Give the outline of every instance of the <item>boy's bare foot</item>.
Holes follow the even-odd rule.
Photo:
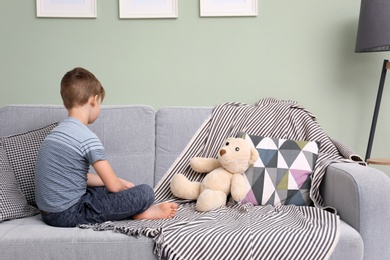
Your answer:
[[[139,214],[133,216],[134,221],[135,220],[144,219],[158,219],[173,218],[175,215],[177,211],[178,206],[176,203],[172,202],[161,202],[163,203],[155,204],[150,207],[145,211]]]

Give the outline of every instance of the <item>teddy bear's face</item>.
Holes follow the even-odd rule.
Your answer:
[[[225,144],[220,148],[218,158],[222,166],[227,170],[232,173],[238,173],[242,174],[246,171],[248,167],[256,161],[258,157],[258,153],[256,149],[248,144],[244,139],[240,138],[230,138],[225,141]]]

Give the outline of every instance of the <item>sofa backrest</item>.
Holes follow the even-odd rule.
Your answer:
[[[155,138],[155,113],[154,109],[148,106],[134,105],[130,106],[102,106],[100,116],[93,124],[89,126],[98,136],[101,140],[106,150],[108,159],[118,176],[129,180],[137,184],[145,183],[154,186]],[[14,134],[22,133],[40,128],[54,122],[62,121],[67,115],[67,111],[62,106],[52,105],[9,105],[0,108],[0,136],[8,136]]]
[[[47,125],[51,123],[60,121],[64,119],[67,115],[67,111],[62,106],[52,105],[8,105],[0,108],[0,136],[6,136],[25,132],[29,131],[34,130]]]
[[[123,106],[102,106],[100,116],[93,124],[89,125],[90,129],[96,133],[104,145],[109,160],[113,168],[119,177],[127,179],[137,184],[144,183],[154,187],[180,154],[197,130],[212,112],[212,107],[171,107],[161,108],[156,113],[152,107],[140,105],[127,105]],[[8,105],[0,108],[0,137],[22,133],[40,128],[54,122],[61,122],[67,115],[67,111],[60,105]]]

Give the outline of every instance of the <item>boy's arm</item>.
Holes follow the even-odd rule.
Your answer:
[[[88,178],[87,183],[88,186],[106,186],[107,189],[111,192],[118,192],[134,186],[135,185],[127,181],[121,179],[117,177],[107,160],[100,160],[98,161],[97,161],[92,165],[97,173],[97,175],[92,174],[88,174]]]
[[[104,186],[104,184],[100,177],[97,174],[89,173],[87,175],[87,186],[92,187],[100,186]]]

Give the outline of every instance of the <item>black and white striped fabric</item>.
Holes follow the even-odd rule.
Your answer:
[[[294,101],[286,100],[278,100],[274,98],[265,98],[257,102],[255,106],[241,103],[231,102],[220,105],[214,108],[212,115],[201,127],[181,155],[171,167],[155,188],[157,202],[173,198],[169,188],[169,184],[174,174],[179,173],[184,173],[191,180],[201,181],[204,176],[191,170],[189,166],[189,160],[195,156],[217,158],[218,151],[222,143],[226,138],[235,136],[240,131],[253,135],[258,135],[275,138],[279,138],[295,140],[316,141],[320,143],[320,150],[315,169],[312,175],[312,187],[310,192],[310,196],[316,207],[323,207],[323,200],[319,192],[319,188],[327,166],[331,163],[338,162],[352,162],[363,163],[362,158],[356,154],[348,155],[354,152],[340,142],[333,142],[318,123],[314,115]],[[339,150],[344,152],[342,155]]]
[[[108,222],[96,225],[82,227],[98,230],[112,230],[134,236],[143,235],[153,237],[156,242],[156,253],[163,259],[327,259],[337,243],[339,234],[339,219],[337,215],[322,209],[324,205],[318,189],[327,166],[333,162],[353,162],[341,155],[334,144],[321,128],[312,114],[293,101],[283,101],[270,98],[261,100],[254,106],[238,103],[227,103],[216,107],[211,116],[200,128],[180,156],[167,172],[155,188],[156,201],[174,200],[180,203],[184,202],[173,197],[169,189],[171,178],[178,173],[183,173],[191,180],[200,181],[204,175],[192,171],[189,166],[189,160],[195,156],[216,158],[218,151],[224,139],[234,136],[240,131],[255,135],[297,140],[317,141],[321,143],[318,160],[312,178],[311,198],[317,207],[300,207],[292,205],[274,206],[269,205],[256,207],[251,204],[224,206],[211,212],[196,212],[193,202],[181,204],[175,218],[169,220]]]
[[[175,219],[163,220],[155,220],[107,222],[92,226],[83,225],[82,228],[92,228],[97,231],[108,230],[137,237],[143,235],[154,238],[156,243],[155,252],[161,259],[192,259],[196,260],[225,259],[245,260],[272,259],[278,260],[283,259],[328,259],[336,245],[339,234],[339,218],[335,214],[312,207],[288,205],[280,206],[253,206],[252,204],[225,206],[210,212],[199,212],[195,210],[195,203],[181,204]]]

